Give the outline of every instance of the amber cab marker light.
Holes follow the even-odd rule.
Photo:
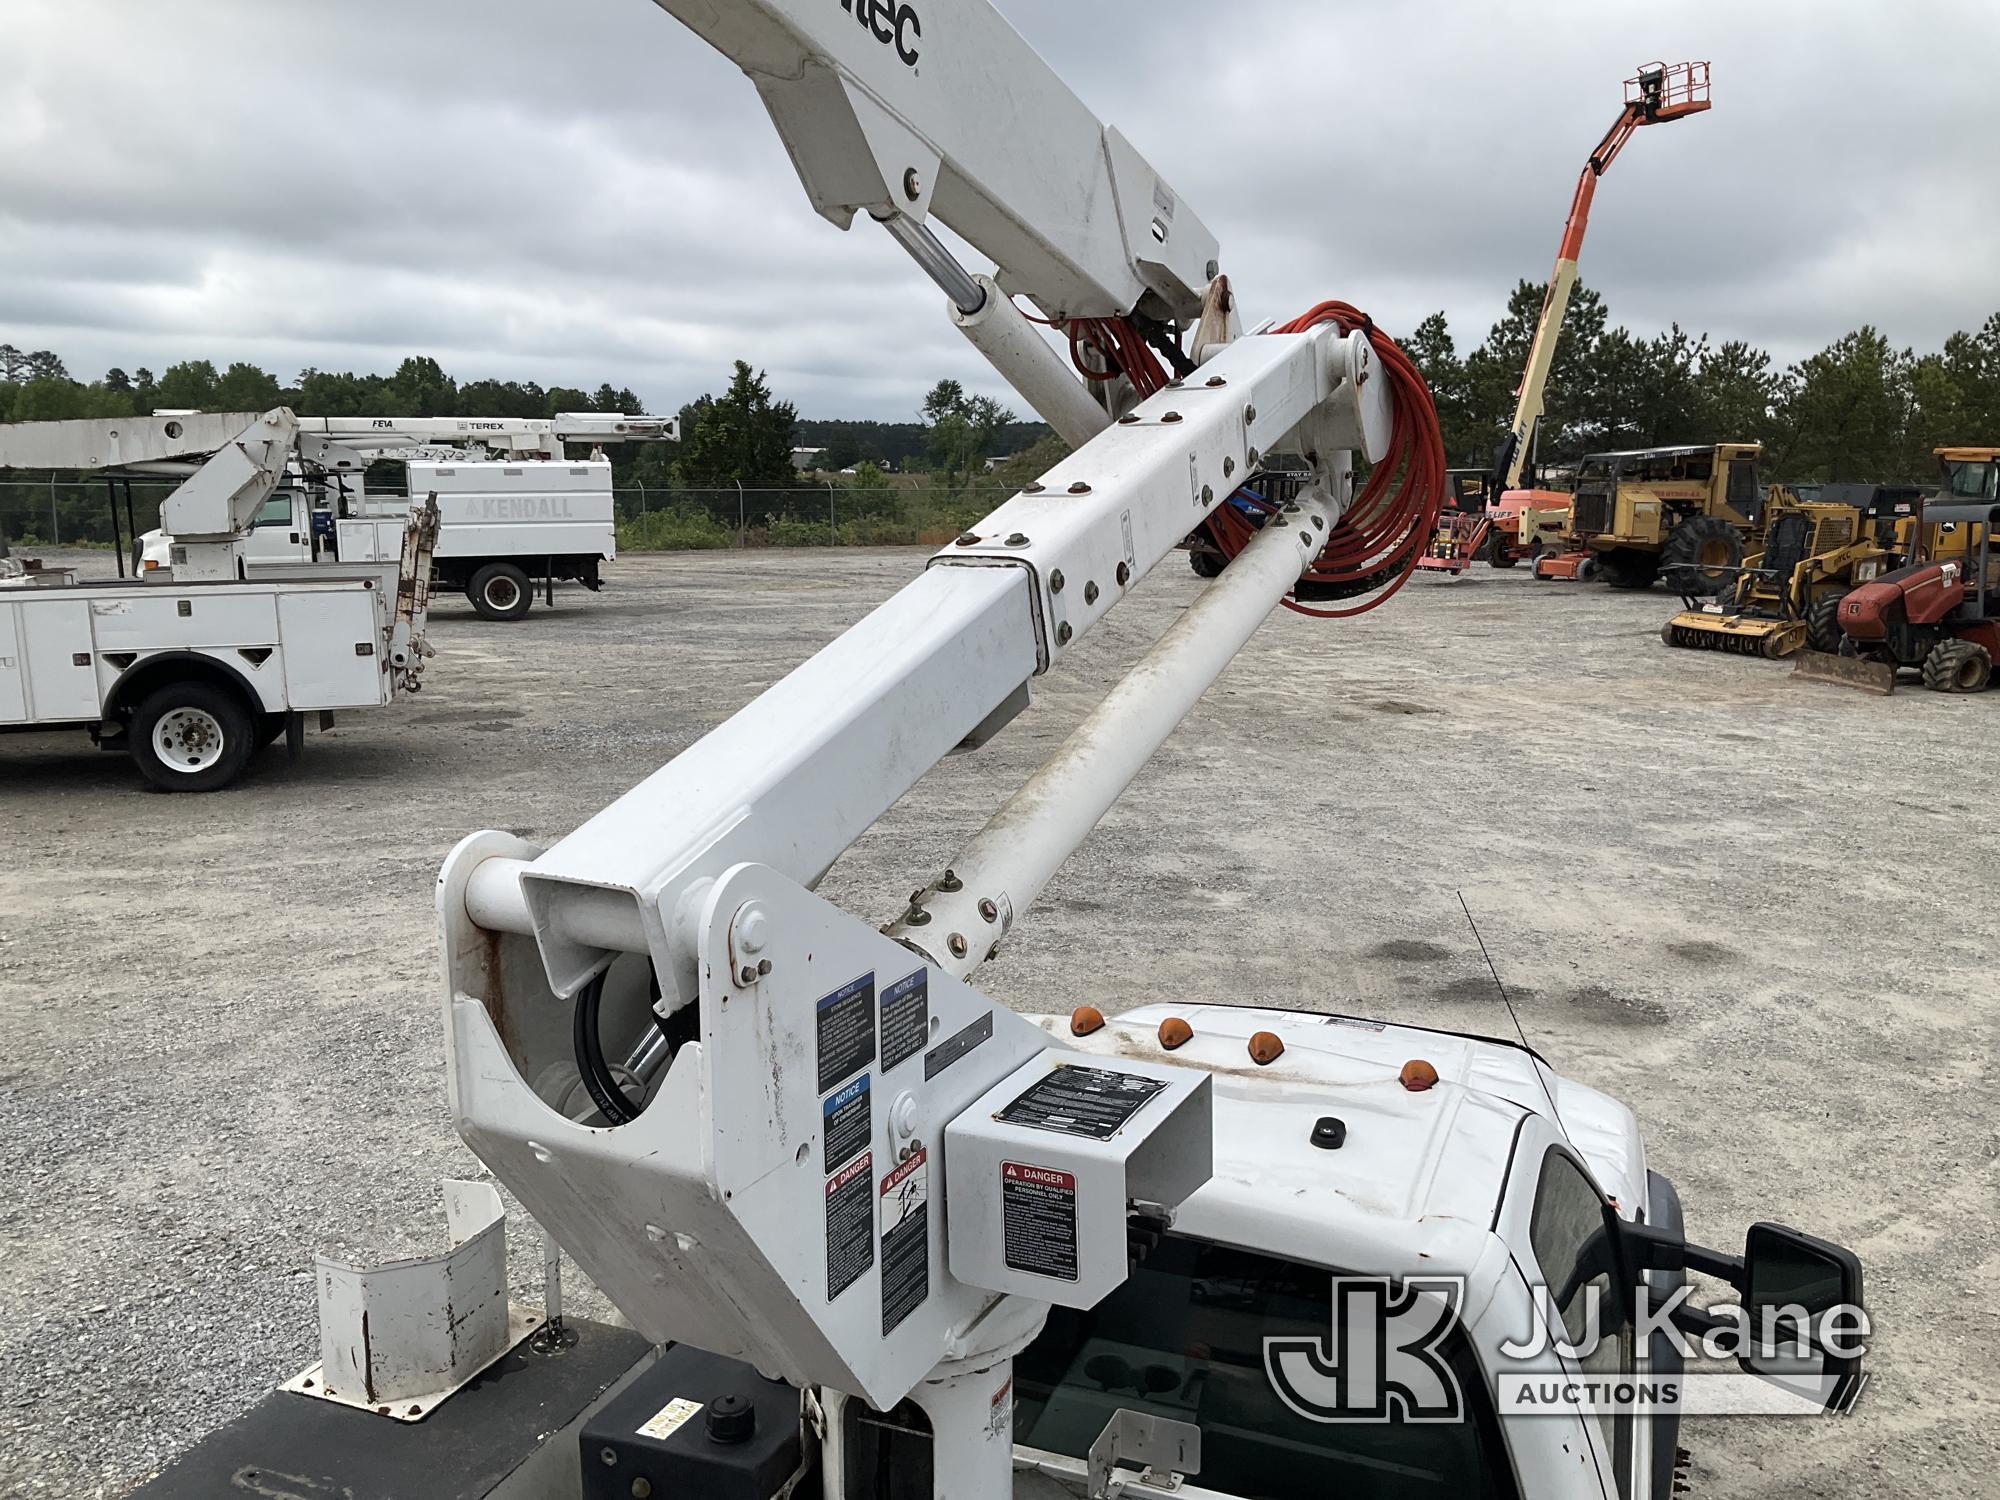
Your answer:
[[[1283,1040],[1277,1035],[1269,1031],[1259,1031],[1249,1039],[1248,1050],[1253,1062],[1259,1066],[1267,1066],[1278,1059],[1285,1050]]]
[[[1405,1063],[1400,1073],[1400,1082],[1405,1089],[1412,1092],[1427,1092],[1439,1082],[1439,1076],[1435,1068],[1430,1062],[1420,1059],[1414,1059]]]
[[[1183,1018],[1171,1017],[1162,1022],[1158,1031],[1159,1041],[1165,1049],[1170,1051],[1178,1049],[1192,1039],[1194,1033],[1191,1026]]]
[[[1082,1037],[1090,1035],[1102,1029],[1105,1024],[1105,1018],[1097,1008],[1085,1005],[1074,1008],[1070,1021],[1070,1029],[1073,1036]]]

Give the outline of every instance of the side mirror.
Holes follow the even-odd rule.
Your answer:
[[[1868,1335],[1860,1262],[1852,1251],[1778,1224],[1758,1222],[1748,1231],[1743,1259],[1743,1307],[1750,1319],[1750,1340],[1739,1360],[1744,1370],[1838,1412],[1848,1409],[1861,1391],[1862,1340]]]

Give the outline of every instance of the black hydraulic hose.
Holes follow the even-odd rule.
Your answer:
[[[574,1009],[573,1040],[577,1066],[587,1091],[609,1125],[616,1126],[628,1123],[637,1116],[606,1064],[603,1053],[599,1019],[605,973],[600,971],[579,990]]]

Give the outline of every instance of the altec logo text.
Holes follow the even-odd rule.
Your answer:
[[[920,59],[917,43],[922,36],[921,20],[911,3],[896,4],[896,0],[841,0],[841,8],[851,15],[883,45],[892,47],[905,65],[915,68]]]

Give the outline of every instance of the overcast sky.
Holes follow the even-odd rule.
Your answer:
[[[908,419],[938,376],[1000,393],[902,252],[866,222],[845,235],[813,215],[747,79],[648,0],[0,0],[0,341],[57,350],[79,376],[194,357],[253,360],[289,380],[300,368],[389,369],[407,352],[431,353],[456,375],[631,386],[663,412],[719,384],[737,356],[761,366],[805,415]],[[1624,324],[1649,335],[1671,321],[1798,358],[1864,321],[1921,350],[2000,308],[2000,2],[1948,0],[1000,0],[999,7],[1098,113],[1121,128],[1208,221],[1251,317],[1294,313],[1330,294],[1364,305],[1393,333],[1442,307],[1463,349],[1480,341],[1517,278],[1546,276],[1578,168],[1619,107],[1622,80],[1645,59],[1712,58],[1717,102],[1712,113],[1640,134],[1601,189],[1582,272]]]

